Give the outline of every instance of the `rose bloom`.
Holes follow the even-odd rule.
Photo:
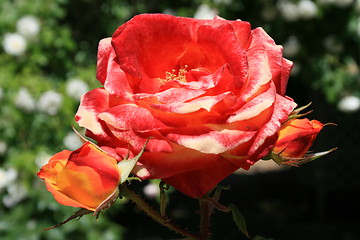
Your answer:
[[[293,119],[283,124],[279,132],[278,139],[274,148],[272,152],[279,153],[282,157],[295,158],[300,158],[304,156],[307,152],[316,138],[318,134],[323,128],[323,124],[316,120],[311,120],[306,119]]]
[[[47,189],[51,192],[56,200],[61,204],[69,206],[84,208],[93,211],[116,190],[120,181],[120,171],[117,165],[117,161],[88,142],[78,149],[74,151],[64,150],[54,155],[45,166],[44,165],[38,173],[38,176],[45,181]]]
[[[141,179],[161,179],[191,197],[201,197],[223,179],[239,168],[247,169],[271,150],[277,138],[277,133],[282,123],[286,121],[296,105],[292,99],[284,95],[292,63],[282,57],[282,47],[275,44],[262,28],[251,29],[250,23],[238,20],[228,21],[218,17],[213,20],[203,20],[179,17],[161,14],[144,14],[137,16],[118,28],[112,37],[102,40],[99,44],[97,68],[97,79],[105,86],[91,91],[83,95],[76,118],[80,126],[87,128],[87,135],[97,141],[98,145],[120,160],[130,151],[134,155],[138,153],[148,138],[152,136],[134,171]]]

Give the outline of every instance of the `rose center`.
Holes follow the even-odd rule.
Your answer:
[[[163,79],[159,78],[161,85],[163,85],[168,82],[173,81],[179,81],[186,82],[186,73],[189,72],[185,69],[189,66],[185,65],[184,68],[179,69],[177,74],[175,69],[173,69],[170,71],[166,71],[166,74],[165,79]]]

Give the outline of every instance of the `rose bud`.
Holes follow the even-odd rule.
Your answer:
[[[316,120],[311,120],[306,119],[292,119],[288,121],[282,125],[279,132],[278,139],[273,150],[273,152],[278,154],[283,157],[290,158],[302,158],[307,152],[313,143],[316,138],[318,134],[322,129],[324,125]]]
[[[85,144],[75,151],[64,150],[54,155],[45,166],[43,166],[37,175],[45,181],[47,189],[51,192],[56,200],[61,204],[74,207],[84,208],[95,212],[99,206],[110,197],[115,194],[114,199],[116,199],[118,186],[121,181],[121,170],[118,166],[117,160],[107,154],[90,142],[86,142]]]

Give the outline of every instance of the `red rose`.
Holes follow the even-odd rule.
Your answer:
[[[302,158],[307,152],[313,143],[316,138],[318,134],[322,129],[324,125],[317,120],[299,119],[292,119],[287,122],[281,126],[279,133],[278,139],[274,148],[273,152],[278,154],[283,157],[290,158]]]
[[[121,179],[121,172],[115,159],[109,156],[90,143],[85,143],[82,147],[77,150],[73,151],[64,150],[54,155],[44,167],[38,172],[38,176],[45,181],[47,188],[53,195],[56,200],[61,204],[74,207],[79,207],[94,211],[104,201],[116,191]]]
[[[97,69],[97,79],[105,86],[89,92],[83,96],[76,118],[80,126],[87,128],[87,134],[119,160],[126,155],[128,148],[134,154],[138,153],[148,138],[153,137],[147,145],[146,150],[140,159],[135,173],[143,179],[156,178],[163,180],[191,197],[200,197],[227,176],[239,168],[247,169],[258,160],[268,154],[276,140],[280,125],[285,122],[296,105],[292,100],[284,95],[292,63],[282,57],[282,47],[275,44],[262,28],[252,30],[249,22],[239,21],[229,21],[218,18],[211,20],[202,20],[158,14],[143,14],[135,17],[117,29],[112,38],[102,40],[99,45]]]

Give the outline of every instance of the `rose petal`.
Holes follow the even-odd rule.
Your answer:
[[[208,69],[213,72],[225,64],[229,64],[230,67],[235,79],[234,82],[236,88],[241,88],[245,82],[248,74],[247,63],[247,59],[245,50],[239,42],[233,30],[233,27],[228,23],[216,27],[205,25],[200,26],[198,29],[197,41],[200,47],[202,52],[206,55],[206,59],[202,62],[201,66],[204,66]]]
[[[255,47],[250,46],[250,48],[247,53],[248,58],[249,70],[249,78],[247,79],[247,83],[246,87],[242,92],[240,98],[246,101],[250,98],[255,96],[256,93],[262,91],[259,91],[260,87],[268,83],[272,78],[271,72],[269,66],[269,60],[266,52],[263,48]]]
[[[244,49],[248,49],[252,40],[252,35],[251,26],[249,22],[242,21],[238,20],[234,21],[229,21],[233,28],[236,36],[239,42],[242,46]]]
[[[99,119],[103,120],[106,124],[110,125],[119,130],[133,130],[136,132],[143,132],[152,131],[164,128],[168,128],[168,126],[163,123],[155,118],[148,109],[140,107],[134,104],[123,104],[116,106],[112,107],[103,112],[98,115]]]
[[[69,156],[72,152],[68,150],[64,150],[58,153],[57,153],[53,156],[51,158],[47,164],[43,166],[39,172],[37,174],[38,177],[42,179],[47,179],[48,182],[52,184],[56,183],[57,175],[62,169],[65,165]]]
[[[100,41],[98,46],[97,65],[97,69],[96,78],[103,84],[104,84],[107,76],[108,64],[110,56],[110,55],[113,50],[111,43],[111,38],[105,38]]]
[[[252,31],[253,38],[252,41],[252,47],[258,47],[260,46],[266,50],[268,56],[270,69],[272,76],[272,81],[275,83],[277,91],[280,95],[284,95],[285,93],[289,75],[292,67],[292,62],[283,58],[282,53],[282,46],[276,45],[273,39],[261,28],[257,28]]]
[[[176,175],[163,179],[164,181],[190,197],[197,198],[201,197],[213,188],[217,184],[226,177],[239,168],[235,165],[224,159],[220,157],[214,164],[210,164],[205,168]]]
[[[211,131],[207,133],[199,134],[194,132],[193,135],[187,135],[171,133],[167,135],[168,139],[188,148],[193,149],[206,154],[220,154],[241,144],[247,141],[253,137],[256,132],[247,131],[243,131],[223,129],[219,131]]]
[[[102,188],[101,179],[99,175],[91,168],[87,166],[77,166],[73,163],[70,162],[67,169],[65,169],[58,174],[57,185],[61,190],[61,192],[70,198],[80,203],[86,203],[86,208],[90,210],[94,210],[102,202],[98,192]],[[91,181],[88,180],[91,175]]]
[[[159,84],[156,84],[156,78],[160,78],[165,79],[166,73],[171,71],[177,67],[178,57],[182,55],[191,41],[191,38],[188,26],[181,20],[168,15],[155,14],[149,15],[145,14],[136,16],[129,22],[121,26],[113,35],[112,43],[119,59],[121,59],[120,65],[123,70],[140,79],[137,92],[144,92],[153,93],[158,91]]]
[[[265,144],[267,139],[267,138],[271,138],[272,141],[276,141],[276,134],[279,129],[281,124],[287,120],[289,115],[297,105],[290,98],[286,98],[277,94],[274,106],[273,114],[269,122],[268,122],[259,130],[256,138],[252,146],[249,151],[249,155],[253,155],[253,158],[257,158],[259,159],[263,157],[269,152],[273,144]]]
[[[237,121],[241,121],[253,118],[258,116],[264,111],[273,105],[275,101],[275,92],[273,88],[269,88],[267,91],[262,93],[245,104],[238,110],[233,113],[233,115],[228,118],[227,123],[232,123]],[[268,119],[263,119],[265,124]]]
[[[88,129],[92,132],[97,135],[105,135],[103,128],[99,121],[98,114],[102,112],[107,110],[109,106],[109,94],[106,90],[101,88],[96,89],[92,90],[82,96],[80,105],[75,117],[76,120],[80,126]]]
[[[139,161],[143,168],[138,168],[134,172],[140,177],[144,178],[148,178],[152,176],[156,176],[156,178],[166,178],[178,174],[185,172],[190,171],[201,169],[209,165],[214,164],[218,156],[211,154],[206,154],[181,146],[172,143],[172,152],[145,152]],[[144,167],[147,171],[141,171]]]

